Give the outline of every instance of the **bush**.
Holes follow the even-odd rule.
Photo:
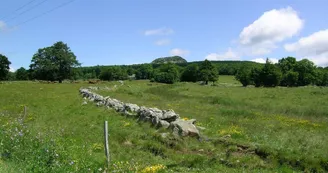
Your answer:
[[[237,73],[235,77],[236,79],[237,80],[242,83],[243,86],[245,87],[251,84],[252,84],[251,72],[252,74],[251,68],[248,67],[248,66],[244,66],[240,68]]]
[[[284,76],[283,80],[286,84],[286,86],[297,86],[298,79],[299,73],[297,72],[292,71],[288,71]]]
[[[171,63],[167,63],[169,64],[164,64],[160,66],[159,70],[154,73],[154,79],[156,82],[163,83],[172,84],[179,81],[180,76],[179,75],[179,71],[176,65]]]
[[[124,80],[128,79],[128,76],[126,71],[120,67],[110,67],[107,69],[102,71],[99,77],[102,80],[106,80],[110,81],[117,80]]]
[[[279,85],[282,78],[282,74],[279,68],[277,67],[273,64],[267,59],[266,63],[264,67],[261,71],[260,75],[260,79],[262,83],[265,87],[274,87]]]
[[[137,69],[136,74],[136,79],[140,80],[141,79],[151,79],[153,76],[153,68],[151,64],[143,64]]]
[[[183,72],[181,76],[181,81],[186,82],[197,82],[198,80],[199,72],[199,68],[197,64],[190,64],[192,65],[188,65]]]

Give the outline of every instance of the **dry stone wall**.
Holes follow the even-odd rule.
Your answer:
[[[139,106],[135,104],[129,103],[125,103],[113,98],[108,97],[104,97],[98,94],[93,92],[92,90],[98,90],[100,87],[90,87],[86,88],[81,88],[79,91],[84,98],[96,103],[97,106],[105,106],[113,109],[127,116],[136,117],[138,120],[152,123],[155,127],[162,128],[171,129],[174,135],[199,137],[200,133],[195,124],[197,120],[193,119],[189,120],[185,120],[181,119],[179,115],[172,110],[161,110],[157,108],[148,108],[144,106]],[[84,101],[83,104],[87,104]]]

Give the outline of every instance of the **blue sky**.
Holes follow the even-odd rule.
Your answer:
[[[160,0],[76,0],[69,4],[52,12],[25,23],[24,22],[70,0],[36,0],[18,12],[14,10],[32,0],[11,0],[0,3],[0,53],[6,55],[12,63],[11,68],[16,69],[22,66],[27,68],[34,53],[40,48],[50,46],[57,41],[62,41],[68,44],[83,66],[145,63],[150,62],[155,58],[173,55],[180,55],[189,61],[204,60],[205,58],[213,60],[251,60],[262,63],[267,56],[274,62],[283,57],[290,56],[295,56],[299,59],[308,58],[321,66],[328,66],[328,28],[327,13],[328,0],[296,0],[292,1],[284,0]],[[19,15],[40,2],[40,5],[20,15]]]

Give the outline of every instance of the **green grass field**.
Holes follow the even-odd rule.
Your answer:
[[[83,99],[78,92],[78,88],[90,86],[86,83],[72,84],[43,84],[31,82],[14,82],[0,84],[0,154],[0,172],[103,172],[106,166],[103,145],[103,124],[106,119],[109,123],[111,161],[110,172],[290,172],[328,172],[328,140],[326,136],[328,132],[328,88],[310,87],[288,88],[244,88],[231,76],[221,76],[216,86],[203,86],[196,83],[180,83],[171,85],[152,83],[148,81],[126,81],[122,87],[118,82],[105,82],[96,86],[118,87],[110,91],[104,90],[95,91],[105,96],[110,96],[119,100],[149,107],[157,107],[161,109],[173,109],[184,118],[196,118],[198,125],[207,128],[201,132],[203,137],[201,141],[194,138],[184,138],[180,139],[172,136],[163,139],[160,134],[170,131],[152,128],[148,123],[139,123],[134,119],[124,117],[114,111],[99,107],[90,102],[86,105],[82,105]],[[23,123],[17,120],[23,116],[23,107],[27,106],[27,115]]]

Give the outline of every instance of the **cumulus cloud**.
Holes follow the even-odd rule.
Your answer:
[[[157,40],[155,43],[156,45],[161,46],[167,45],[171,43],[172,42],[168,39],[160,39],[162,40]]]
[[[275,43],[281,42],[298,34],[301,30],[303,28],[304,22],[299,16],[297,12],[290,7],[286,8],[278,9],[274,9],[266,12],[251,24],[243,29],[239,36],[239,43],[243,46],[249,49],[249,53],[252,55],[262,55],[267,54],[277,47]]]
[[[176,48],[171,50],[170,51],[170,55],[173,56],[185,56],[189,55],[190,52],[187,50],[185,50]]]
[[[174,33],[173,29],[164,27],[162,28],[148,30],[147,29],[144,33],[145,36],[160,35],[169,35]]]
[[[300,38],[297,42],[284,45],[285,50],[289,52],[294,52],[298,54],[298,55],[309,59],[315,63],[316,65],[323,66],[328,66],[328,29],[324,30],[322,30],[314,33],[306,37]]]
[[[266,63],[266,58],[258,58],[250,60],[258,63],[264,63],[262,64]],[[276,63],[278,63],[278,59],[273,58],[269,58],[269,61],[275,64]]]
[[[240,56],[230,48],[229,47],[228,51],[225,51],[227,52],[221,54],[213,53],[210,54],[205,57],[205,59],[210,60],[240,60]]]

